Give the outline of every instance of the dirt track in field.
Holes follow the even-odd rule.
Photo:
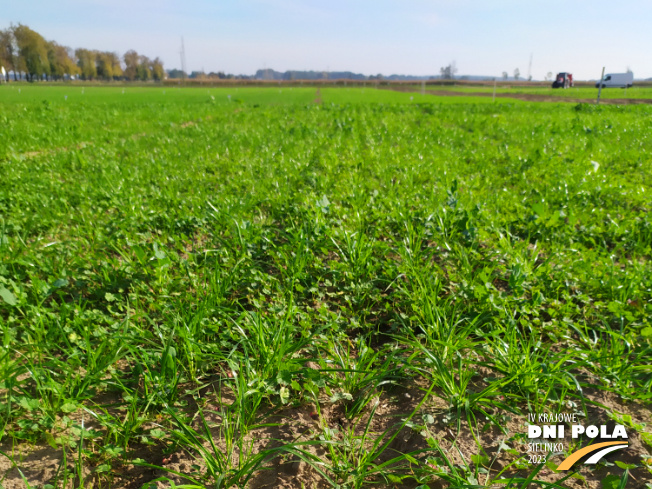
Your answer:
[[[513,93],[496,93],[495,97],[516,99],[534,102],[556,102],[579,103],[595,103],[596,99],[592,98],[579,98],[559,97],[533,94]],[[432,95],[439,96],[490,97],[495,95],[490,92],[458,92],[450,90],[426,90],[425,93]],[[652,104],[652,99],[616,98],[604,98],[599,102],[602,104],[626,105],[633,104]],[[406,87],[392,87],[386,89],[402,92],[408,92],[421,93],[421,89]]]

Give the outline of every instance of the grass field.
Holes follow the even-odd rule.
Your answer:
[[[259,88],[181,89],[48,87],[0,86],[0,483],[4,488],[123,487],[212,487],[360,487],[649,488],[652,477],[651,253],[652,107],[529,103],[474,97],[436,97],[369,89]],[[620,423],[627,427],[630,446],[595,465],[579,465],[570,473],[553,470],[576,446],[532,460],[527,450],[527,416],[531,413],[573,413],[591,424]]]
[[[549,86],[544,87],[540,86],[525,87],[521,86],[506,86],[504,83],[498,82],[495,93],[512,94],[537,95],[549,97],[572,98],[592,100],[596,100],[598,93],[598,89],[593,87],[574,87],[566,89],[554,89]],[[621,88],[603,88],[601,92],[601,98],[606,99],[652,99],[652,87],[646,86],[642,87],[634,86],[626,90]],[[429,85],[427,89],[432,90],[458,92],[467,93],[493,93],[494,89],[493,86],[472,86],[450,85]],[[420,89],[420,85],[414,85],[413,88]]]

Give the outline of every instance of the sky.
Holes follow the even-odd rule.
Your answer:
[[[151,58],[161,57],[166,69],[181,68],[180,53],[182,36],[185,44],[186,71],[200,70],[252,75],[257,69],[351,71],[368,75],[384,74],[438,75],[441,67],[455,61],[459,75],[512,76],[516,68],[522,76],[543,80],[549,72],[570,71],[579,80],[598,79],[604,65],[606,72],[624,72],[629,67],[637,80],[652,77],[652,0],[619,2],[594,0],[295,0],[0,0],[0,29],[18,23],[27,25],[48,39],[73,48],[81,47],[123,53],[131,48]]]

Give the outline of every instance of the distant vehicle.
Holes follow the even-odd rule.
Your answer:
[[[601,82],[600,81],[595,84],[596,88],[600,87],[601,83],[603,88],[612,87],[625,88],[632,87],[633,83],[633,72],[628,72],[626,73],[619,73],[605,74]]]
[[[573,78],[573,74],[565,72],[561,72],[557,74],[555,81],[552,84],[552,88],[566,88],[574,86]]]

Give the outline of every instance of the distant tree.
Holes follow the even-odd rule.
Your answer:
[[[517,67],[514,71],[514,78],[515,80],[519,80],[520,76],[520,71]]]
[[[65,47],[66,51],[67,57],[68,58],[66,62],[69,66],[67,74],[71,76],[78,76],[82,73],[78,65],[75,61],[76,60],[75,51],[69,47]]]
[[[119,79],[123,77],[123,70],[121,64],[120,58],[118,54],[114,52],[107,52],[106,54],[111,63],[113,75],[113,79]]]
[[[449,80],[454,79],[457,72],[456,62],[452,61],[448,66],[440,68],[440,74],[442,79],[446,79]]]
[[[161,80],[165,78],[163,63],[158,57],[152,60],[131,50],[124,54],[125,70],[121,64],[121,58],[114,52],[93,51],[85,48],[80,48],[74,51],[53,41],[47,41],[37,32],[22,24],[12,25],[6,29],[0,29],[0,65],[6,70],[6,80],[9,81],[9,72],[13,72],[15,81],[25,74],[30,81],[41,78],[60,80],[67,75],[79,75],[86,80],[97,78],[109,80],[125,77],[130,80]]]
[[[139,58],[139,63],[137,67],[137,76],[138,80],[145,81],[152,79],[151,62],[147,56],[141,55]]]
[[[151,70],[152,78],[156,81],[162,81],[165,77],[165,73],[162,61],[157,57],[151,61],[150,70]]]
[[[552,79],[553,75],[553,73],[549,71],[546,76],[546,80],[548,81]]]
[[[20,24],[13,28],[13,32],[20,57],[24,60],[25,69],[29,76],[30,80],[34,80],[35,77],[50,76],[50,64],[48,58],[47,43],[42,36],[25,25]]]
[[[95,62],[96,66],[97,76],[105,80],[112,80],[114,77],[114,72],[113,70],[114,64],[111,52],[94,52],[95,56]]]
[[[626,73],[633,73],[630,67],[628,66],[626,69]]]
[[[91,80],[97,77],[96,56],[96,52],[86,49],[80,48],[75,50],[75,56],[77,59],[77,65],[80,71],[79,72],[83,80]]]
[[[138,78],[138,68],[140,61],[140,57],[135,50],[129,50],[124,54],[123,58],[125,65],[124,75],[127,79],[132,81]]]
[[[48,58],[50,65],[50,72],[52,79],[59,80],[68,75],[72,76],[78,74],[80,71],[79,67],[76,65],[70,48],[57,44],[54,40],[47,43]]]
[[[14,79],[17,80],[16,75],[18,60],[19,57],[15,39],[12,28],[9,28],[4,30],[0,30],[0,64],[6,69],[6,81],[9,81],[9,71],[14,71]]]
[[[172,69],[167,71],[168,78],[174,79],[183,78],[187,77],[187,73],[186,75],[182,70],[176,69]]]
[[[502,75],[503,80],[507,80],[509,76],[508,73],[509,72],[504,71],[503,70]]]

